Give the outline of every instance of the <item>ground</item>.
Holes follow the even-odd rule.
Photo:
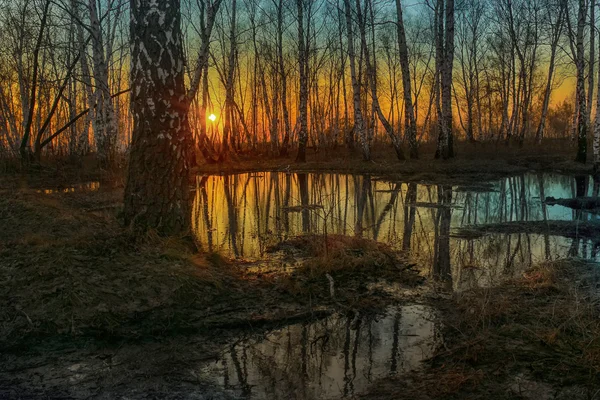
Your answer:
[[[283,250],[302,251],[308,263],[290,275],[251,273],[245,266],[216,254],[199,254],[191,237],[162,238],[151,232],[142,237],[136,236],[121,221],[123,181],[121,172],[99,174],[57,165],[22,174],[6,170],[0,178],[0,347],[3,360],[0,370],[0,398],[14,399],[117,398],[227,398],[231,395],[189,373],[189,366],[216,358],[221,348],[247,332],[259,332],[335,313],[348,313],[381,308],[391,303],[418,302],[441,310],[444,343],[421,371],[383,380],[361,396],[365,399],[428,398],[594,398],[600,394],[600,324],[596,282],[591,282],[590,265],[574,260],[539,266],[519,279],[494,288],[452,294],[444,291],[443,286],[418,275],[401,255],[378,243],[348,237],[303,237],[281,244]],[[305,170],[361,172],[407,180],[474,184],[495,176],[534,170],[552,170],[575,174],[590,173],[591,167],[579,165],[550,145],[544,154],[511,149],[499,151],[490,146],[475,145],[459,150],[460,160],[432,162],[429,153],[419,161],[398,162],[387,154],[370,163],[349,161],[346,155],[311,154],[308,164],[297,165],[287,159],[238,159],[223,164],[198,166],[199,173],[259,170]],[[384,279],[407,288],[403,298],[392,297],[368,284]],[[69,190],[79,184],[103,179],[102,190]],[[39,193],[52,187],[54,192]]]

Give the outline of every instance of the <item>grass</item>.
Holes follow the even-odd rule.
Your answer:
[[[89,212],[85,206],[95,208],[118,201],[121,193],[56,194],[48,196],[29,191],[21,191],[14,194],[3,193],[0,199],[0,279],[0,347],[7,348],[30,337],[61,335],[86,335],[133,338],[179,331],[195,325],[202,327],[211,323],[207,309],[215,305],[229,305],[244,295],[250,303],[253,296],[258,297],[257,289],[250,287],[237,269],[227,264],[216,263],[197,253],[193,241],[187,237],[162,238],[151,232],[143,237],[135,237],[119,224],[113,209]]]
[[[369,239],[339,235],[303,235],[281,243],[271,248],[271,252],[280,250],[289,254],[294,254],[302,260],[300,265],[292,274],[278,279],[278,285],[297,298],[307,298],[325,300],[332,297],[331,286],[333,282],[333,300],[357,307],[372,305],[376,300],[380,306],[385,303],[384,299],[369,291],[368,284],[383,280],[413,288],[423,282],[423,278],[413,269],[413,265],[403,258],[402,254],[381,243]],[[368,292],[371,298],[364,298]]]
[[[438,307],[443,310],[445,345],[429,363],[428,368],[403,378],[386,380],[364,399],[396,399],[392,393],[401,386],[406,397],[415,399],[550,398],[589,399],[600,394],[600,313],[598,292],[591,278],[593,266],[583,262],[569,260],[542,264],[524,274],[520,279],[492,289],[479,289],[455,294],[451,300],[438,301]],[[576,283],[575,277],[581,277]]]
[[[23,189],[12,192],[3,192],[0,198],[0,297],[0,349],[25,346],[29,341],[63,335],[132,340],[205,331],[225,327],[232,329],[265,324],[296,317],[315,307],[335,309],[338,305],[330,302],[327,273],[335,278],[339,301],[348,301],[368,292],[364,282],[385,278],[416,284],[420,279],[397,254],[385,246],[365,239],[331,236],[324,242],[322,237],[305,236],[281,245],[301,247],[306,261],[293,275],[269,279],[248,275],[243,267],[215,253],[199,254],[191,237],[161,237],[151,231],[141,238],[121,225],[117,217],[121,202],[122,190],[43,194],[34,189]]]

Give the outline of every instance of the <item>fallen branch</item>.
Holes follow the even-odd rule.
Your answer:
[[[596,211],[600,210],[600,198],[596,197],[583,197],[575,198],[557,199],[553,197],[547,197],[544,202],[548,205],[558,205],[566,207],[577,210],[585,210],[590,211],[596,210]]]

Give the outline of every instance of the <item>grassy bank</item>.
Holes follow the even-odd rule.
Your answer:
[[[224,173],[258,171],[272,171],[323,172],[332,171],[350,173],[370,174],[395,180],[459,184],[476,182],[533,171],[542,172],[553,172],[573,174],[588,174],[592,172],[592,166],[574,162],[574,153],[573,142],[566,140],[548,140],[543,147],[528,142],[523,148],[495,143],[473,143],[459,142],[456,146],[456,158],[449,160],[434,160],[435,148],[429,144],[424,144],[421,148],[420,159],[400,161],[389,148],[374,146],[372,153],[372,161],[363,161],[359,152],[341,148],[307,153],[307,163],[297,163],[292,156],[284,158],[267,156],[233,155],[224,163],[199,165],[197,169],[199,173]]]
[[[442,310],[445,344],[428,363],[425,369],[403,377],[384,380],[362,398],[372,400],[400,398],[421,399],[591,399],[600,397],[600,307],[596,266],[573,260],[542,264],[525,274],[522,278],[491,289],[479,289],[456,294],[451,299],[435,300],[437,307]]]
[[[230,261],[217,254],[199,254],[191,237],[161,238],[151,232],[142,237],[135,236],[119,220],[122,189],[64,191],[65,186],[54,193],[28,187],[15,190],[3,190],[0,199],[0,351],[4,361],[0,369],[0,398],[86,398],[93,394],[138,396],[151,390],[161,398],[178,398],[172,391],[190,384],[183,371],[194,362],[218,357],[219,348],[247,332],[263,331],[340,311],[377,307],[395,300],[385,293],[368,287],[365,283],[394,275],[395,281],[412,287],[420,283],[418,276],[395,252],[367,240],[331,236],[326,254],[315,246],[322,238],[294,239],[296,246],[303,254],[301,266],[290,275],[266,275],[249,269],[246,263]],[[335,297],[331,296],[327,273],[336,281]],[[79,375],[86,377],[74,390],[69,383]],[[329,263],[334,257],[339,261],[335,266]]]

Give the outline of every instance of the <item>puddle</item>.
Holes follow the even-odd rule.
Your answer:
[[[548,206],[541,201],[547,197],[568,198],[591,195],[594,189],[591,177],[577,178],[555,174],[525,174],[500,180],[453,187],[440,185],[390,182],[368,176],[327,173],[289,173],[266,172],[258,174],[239,174],[198,178],[192,218],[193,229],[203,250],[220,252],[226,255],[252,262],[267,260],[268,270],[292,270],[296,260],[275,259],[267,253],[270,246],[302,234],[333,234],[359,236],[380,241],[405,252],[419,267],[424,275],[439,274],[451,279],[455,290],[492,285],[500,280],[517,276],[538,262],[568,257],[577,257],[596,261],[600,260],[600,241],[574,239],[546,234],[491,234],[476,239],[453,237],[452,232],[457,228],[474,225],[520,221],[600,221],[600,216],[559,206]],[[266,268],[255,264],[254,268],[260,270]]]
[[[220,360],[199,366],[192,374],[210,382],[239,397],[253,399],[333,399],[348,398],[365,390],[376,380],[384,377],[403,373],[420,368],[424,360],[431,356],[440,344],[439,334],[440,328],[436,322],[434,309],[423,305],[409,305],[389,308],[381,315],[362,315],[356,316],[334,315],[317,321],[292,325],[270,332],[259,338],[249,338],[227,348],[222,352]]]

